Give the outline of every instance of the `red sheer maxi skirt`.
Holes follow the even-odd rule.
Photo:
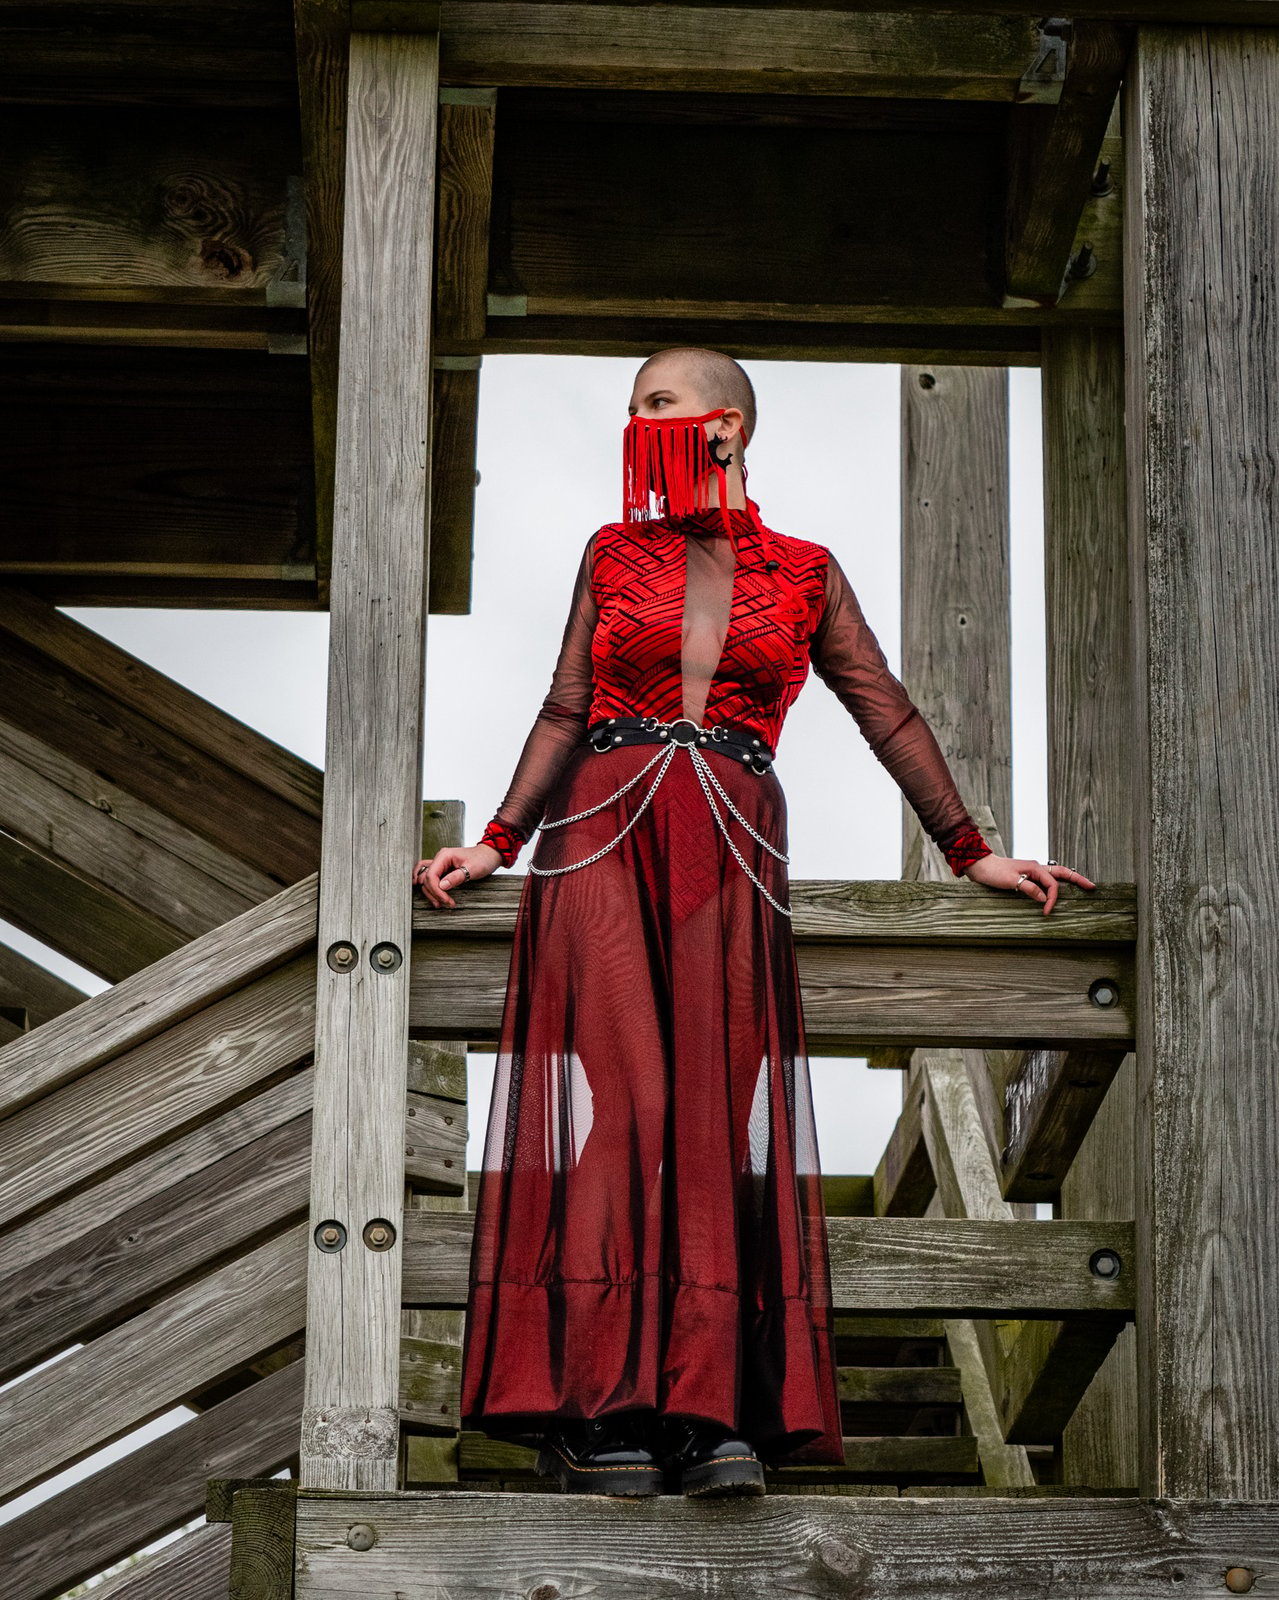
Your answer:
[[[532,864],[553,869],[594,854],[640,814],[619,844],[582,870],[526,878],[518,912],[476,1210],[462,1381],[462,1423],[502,1437],[537,1434],[556,1421],[641,1409],[711,1420],[744,1435],[767,1462],[842,1464],[825,1218],[792,928],[744,873],[715,822],[688,750],[677,749],[650,802],[644,806],[657,766],[595,815],[538,834]],[[572,752],[545,809],[546,822],[599,805],[666,747],[642,744],[597,751],[585,743]],[[786,802],[773,769],[758,774],[711,746],[706,757],[743,818],[777,849],[786,852]],[[716,799],[735,845],[776,900],[789,905],[787,868],[759,845]]]

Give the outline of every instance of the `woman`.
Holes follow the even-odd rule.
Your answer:
[[[959,876],[1030,895],[1051,912],[1059,879],[1094,887],[1071,868],[993,855],[964,806],[935,739],[886,662],[837,561],[825,546],[768,530],[745,492],[744,449],[754,426],[754,394],[742,368],[717,352],[672,349],[649,359],[637,375],[624,442],[625,517],[587,540],[551,686],[521,754],[510,788],[477,846],[443,849],[413,872],[433,906],[453,908],[452,890],[510,864],[540,825],[519,904],[476,1213],[462,1379],[462,1421],[495,1435],[542,1440],[539,1469],[575,1491],[654,1494],[671,1478],[685,1494],[763,1492],[762,1463],[842,1463],[825,1221],[786,876],[786,803],[771,763],[785,714],[811,666],[844,703]]]

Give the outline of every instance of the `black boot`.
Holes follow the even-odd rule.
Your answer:
[[[536,1468],[540,1475],[557,1477],[565,1491],[623,1496],[642,1496],[660,1493],[664,1484],[662,1468],[644,1441],[645,1420],[635,1415],[621,1414],[579,1422],[569,1422],[545,1435]]]
[[[678,1477],[680,1491],[689,1496],[732,1495],[759,1495],[765,1492],[763,1468],[751,1445],[722,1426],[693,1419],[667,1419],[665,1434],[667,1443],[663,1463],[669,1473]]]

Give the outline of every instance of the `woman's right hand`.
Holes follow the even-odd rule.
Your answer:
[[[419,861],[413,871],[413,881],[421,887],[426,898],[435,906],[455,908],[456,902],[447,891],[479,880],[491,874],[503,859],[491,845],[479,845],[470,847],[444,847],[431,858]]]

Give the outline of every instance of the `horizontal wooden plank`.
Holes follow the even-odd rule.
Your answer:
[[[23,1107],[0,1124],[0,1221],[16,1218],[166,1137],[173,1137],[302,1061],[312,1051],[314,1038],[314,961],[308,954],[249,984],[59,1090]],[[21,1050],[26,1039],[8,1048]]]
[[[72,1081],[122,1051],[138,1044],[288,960],[314,941],[316,932],[316,879],[313,875],[121,982],[7,1048],[0,1058],[0,1115],[9,1115],[30,1101]]]
[[[282,1469],[296,1456],[301,1418],[302,1363],[288,1365],[188,1422],[63,1490],[0,1528],[0,1563],[4,1564],[6,1600],[53,1600],[75,1585],[199,1515],[205,1504],[207,1480],[215,1476],[263,1477]]]
[[[962,1400],[959,1368],[951,1366],[924,1367],[895,1366],[891,1367],[842,1367],[836,1370],[840,1400],[845,1404],[942,1405],[958,1405]]]
[[[50,1475],[161,1412],[189,1392],[243,1366],[295,1336],[304,1325],[307,1227],[302,1223],[154,1305],[125,1324],[0,1393],[0,1422],[9,1444],[0,1463],[0,1495],[8,1496]]]
[[[960,1218],[830,1218],[828,1229],[835,1310],[913,1316],[1052,1317],[1102,1313],[1131,1318],[1136,1278],[1132,1223],[1103,1221],[985,1221]],[[407,1211],[404,1215],[403,1299],[406,1305],[465,1306],[473,1216],[469,1213]],[[1104,1248],[1121,1258],[1119,1276],[1106,1279],[1090,1271],[1090,1256]]]
[[[437,353],[452,355],[543,354],[645,357],[655,349],[692,343],[721,350],[741,361],[776,360],[825,362],[912,363],[941,362],[956,365],[1039,366],[1041,335],[1039,323],[1002,318],[999,324],[914,324],[909,319],[871,324],[728,320],[710,306],[700,319],[668,319],[655,304],[644,318],[602,317],[490,316],[482,340],[437,340]],[[1100,311],[1094,319],[1100,323],[1120,321],[1119,315]]]
[[[1022,948],[1079,944],[1132,944],[1136,934],[1136,886],[1125,883],[1100,884],[1092,892],[1065,886],[1050,917],[1027,899],[966,882],[935,883],[890,879],[850,880],[795,880],[791,881],[792,928],[796,943],[849,941],[864,944],[1004,945]],[[511,938],[525,875],[505,872],[461,891],[455,911],[436,909],[419,894],[414,899],[414,935]]]
[[[310,1115],[305,1113],[192,1176],[135,1205],[111,1221],[99,1224],[90,1195],[79,1199],[80,1236],[0,1281],[0,1381],[125,1320],[185,1279],[306,1215],[309,1191]],[[27,1225],[33,1231],[44,1218]]]
[[[465,1194],[466,1174],[467,1113],[465,1104],[409,1090],[407,1101],[405,1127],[405,1177],[412,1187],[426,1193],[457,1195]]]
[[[1034,1586],[1089,1600],[1112,1600],[1116,1594],[1156,1594],[1178,1571],[1177,1594],[1204,1600],[1220,1595],[1224,1569],[1242,1563],[1264,1571],[1279,1561],[1279,1503],[1139,1501],[1133,1498],[957,1497],[943,1507],[926,1497],[769,1496],[720,1508],[717,1515],[682,1495],[627,1502],[607,1496],[497,1495],[453,1490],[380,1497],[299,1495],[297,1507],[297,1600],[396,1594],[400,1600],[468,1600],[543,1590],[653,1600],[720,1594],[746,1600],[791,1594],[826,1600],[875,1595],[881,1600],[914,1600],[924,1591],[943,1600],[1003,1600]],[[347,1543],[348,1529],[365,1521],[378,1531],[373,1549],[354,1555]]]
[[[223,1525],[213,1524],[197,1528],[150,1556],[136,1567],[127,1569],[93,1589],[95,1600],[225,1600],[229,1590],[231,1563],[231,1529]]]
[[[817,1053],[855,1055],[876,1044],[1014,1046],[1107,1042],[1128,1049],[1134,1031],[1132,957],[1124,947],[1033,947],[1017,950],[959,946],[822,944],[813,940],[799,945],[798,960],[809,1048]],[[430,938],[414,940],[409,1025],[420,1036],[478,1041],[496,1038],[508,976],[509,948],[503,941]],[[1090,1000],[1090,985],[1103,977],[1120,1000],[1103,1008]]]
[[[1032,19],[944,16],[910,19],[880,13],[840,14],[820,9],[717,7],[492,3],[488,0],[444,0],[441,10],[441,82],[452,85],[520,85],[661,89],[688,92],[773,92],[1013,100],[1021,78],[1034,60],[1036,35]]]

